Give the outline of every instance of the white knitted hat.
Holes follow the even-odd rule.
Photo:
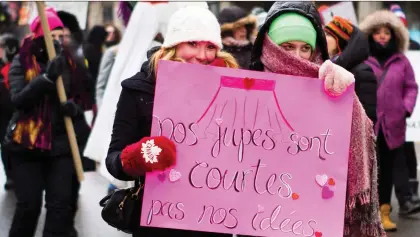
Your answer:
[[[217,47],[222,48],[221,32],[219,23],[213,13],[209,10],[201,7],[195,6],[187,6],[180,9],[173,14],[170,19],[167,30],[162,47],[169,48],[183,42],[194,41],[207,41],[212,43],[216,45]]]

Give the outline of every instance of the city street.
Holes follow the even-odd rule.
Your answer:
[[[106,192],[107,186],[106,180],[97,173],[86,173],[86,179],[83,183],[79,202],[80,208],[77,216],[76,227],[79,233],[79,237],[123,237],[130,236],[107,225],[101,218],[101,209],[98,204],[100,199],[103,197]],[[3,170],[0,165],[0,182],[1,186],[0,191],[0,237],[7,237],[8,231],[10,227],[12,216],[14,211],[15,199],[13,192],[5,192],[3,188],[4,180]],[[419,236],[420,230],[420,214],[409,219],[398,219],[397,210],[397,205],[394,201],[395,210],[393,214],[393,220],[398,222],[399,231],[388,235],[390,237],[410,237]],[[42,230],[45,217],[45,208],[39,220],[36,237],[42,237]],[[395,202],[395,197],[393,199]]]

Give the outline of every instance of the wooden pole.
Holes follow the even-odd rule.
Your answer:
[[[74,129],[73,124],[71,118],[66,116],[64,117],[64,121],[68,137],[75,168],[76,174],[79,182],[82,182],[84,180],[84,176],[82,164],[79,150]],[[54,49],[53,41],[46,16],[45,11],[44,2],[38,1],[36,3],[39,16],[42,27],[44,33],[44,37],[48,54],[50,61],[56,57],[55,47]],[[63,103],[67,101],[67,99],[63,83],[61,75],[59,76],[56,82],[57,91],[60,102]]]

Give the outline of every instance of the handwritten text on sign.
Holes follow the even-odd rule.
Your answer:
[[[165,61],[160,61],[159,67],[153,114],[152,136],[163,135],[172,139],[177,144],[177,165],[165,173],[147,174],[141,220],[141,225],[158,227],[260,236],[343,236],[344,212],[353,95],[349,92],[337,99],[332,99],[325,95],[320,80],[279,75],[268,73],[210,67]]]

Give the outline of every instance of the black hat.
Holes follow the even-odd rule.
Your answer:
[[[73,33],[80,32],[81,30],[79,23],[75,15],[65,11],[58,11],[57,13],[59,17],[63,23],[65,27],[69,29],[71,33]]]

